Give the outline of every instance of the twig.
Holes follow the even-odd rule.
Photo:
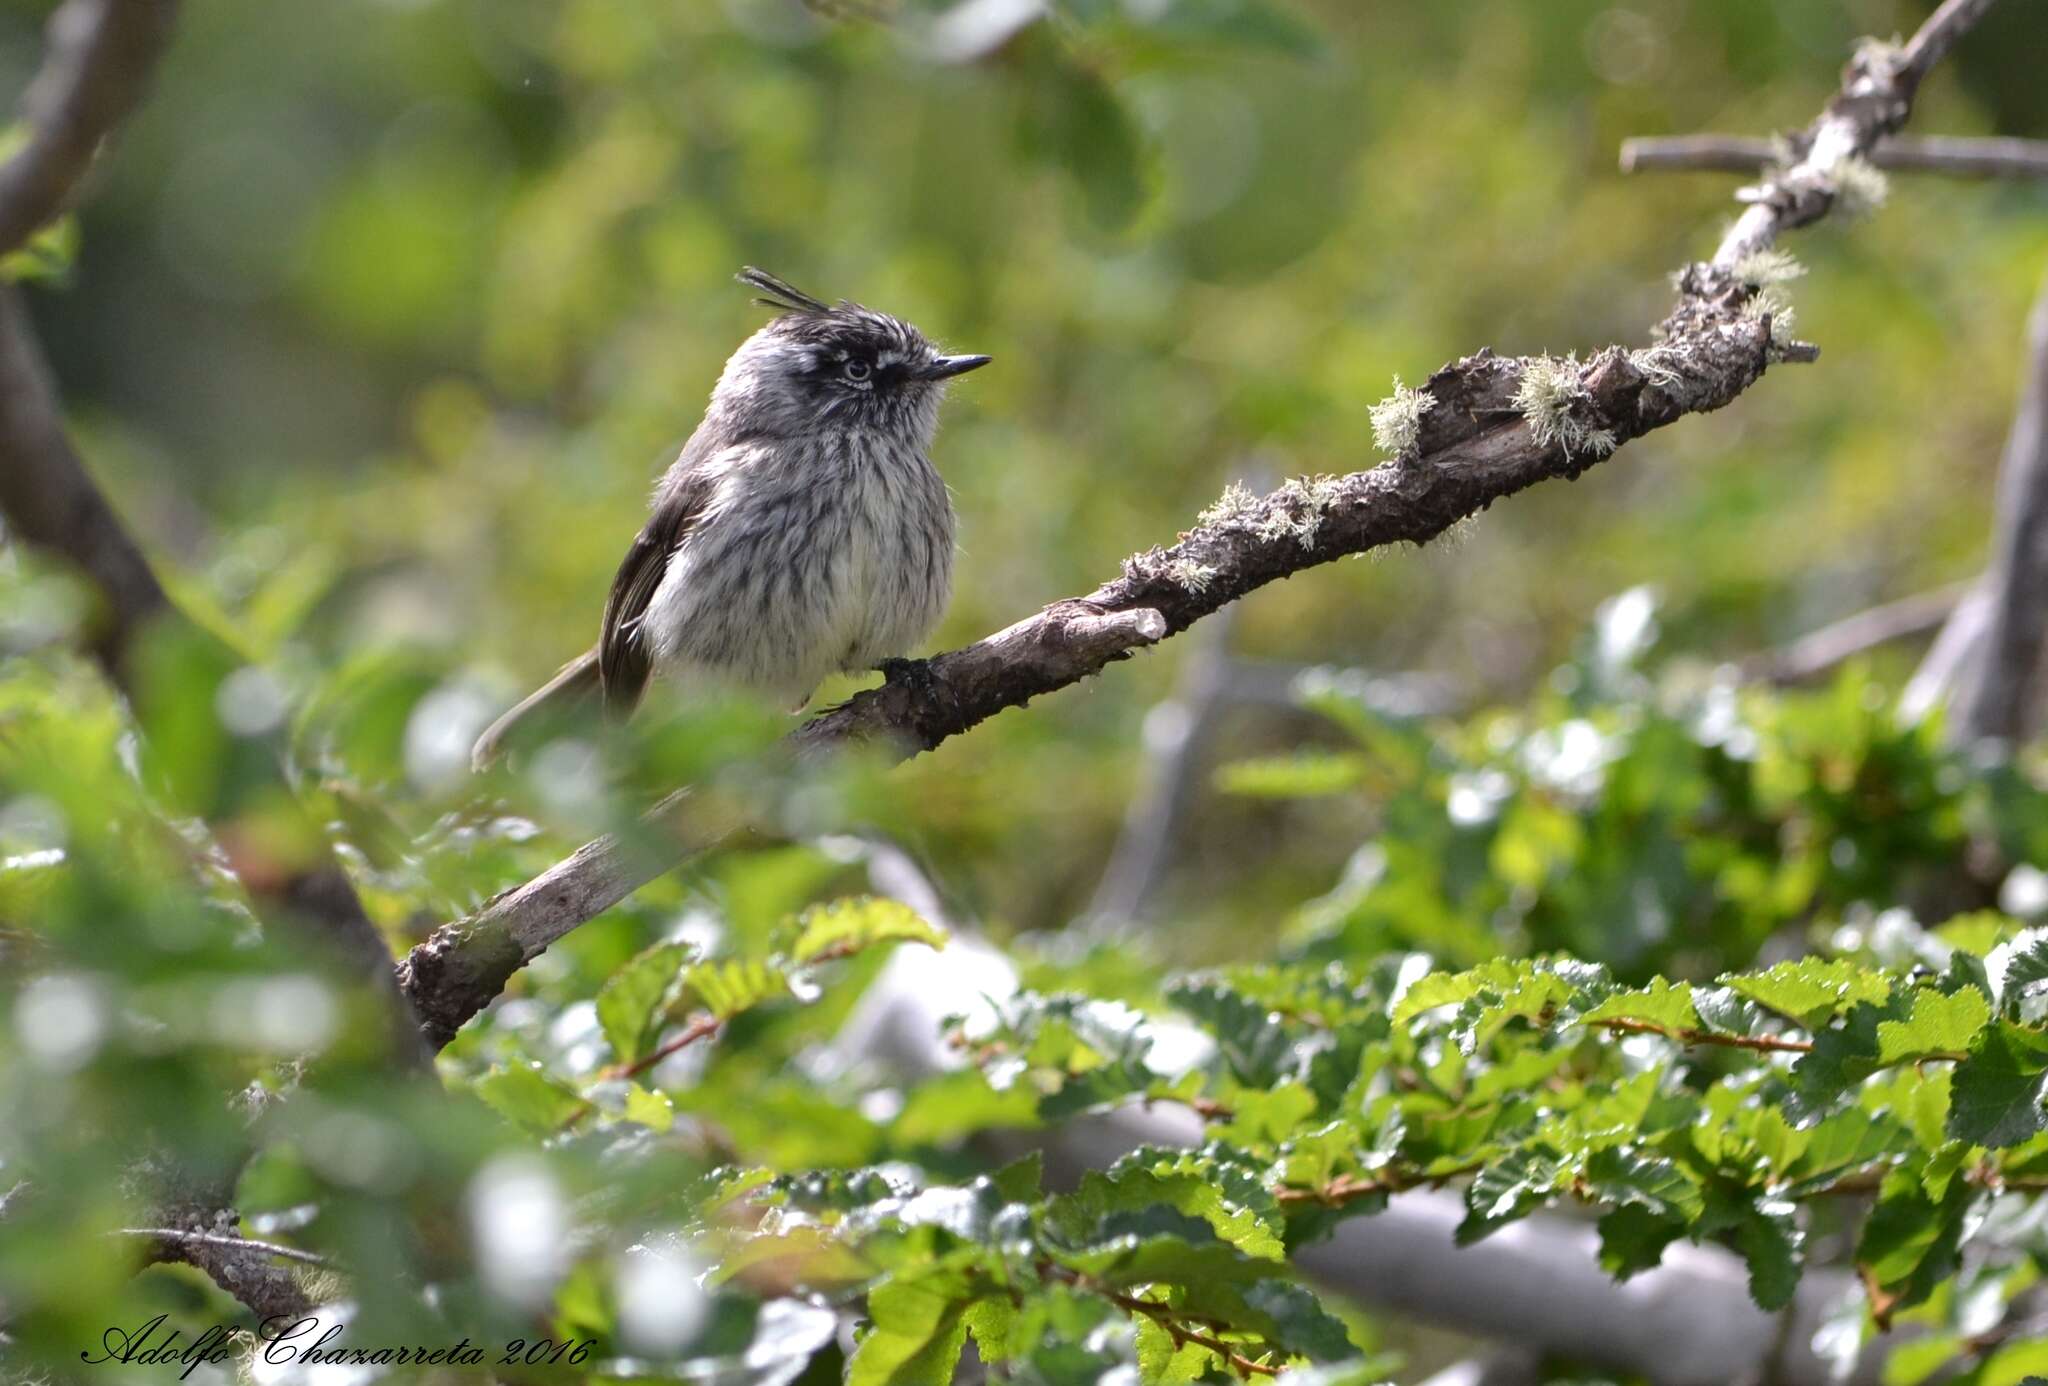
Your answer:
[[[2011,137],[1898,136],[1879,141],[1866,155],[1873,166],[1890,171],[1921,172],[1970,177],[2048,178],[2048,142]],[[1795,140],[1716,134],[1700,134],[1668,137],[1634,137],[1623,142],[1619,167],[1624,174],[1675,171],[1754,173],[1803,152]]]
[[[719,1018],[708,1014],[699,1017],[673,1038],[629,1065],[604,1070],[604,1076],[610,1078],[635,1078],[688,1046],[716,1035],[722,1024]]]
[[[1175,695],[1149,709],[1144,720],[1145,769],[1142,788],[1134,797],[1086,914],[1105,928],[1117,929],[1143,916],[1172,859],[1182,822],[1199,793],[1201,769],[1228,694],[1229,636],[1241,607],[1233,604],[1200,628],[1196,648],[1186,657]]]
[[[1781,684],[1798,684],[1816,679],[1844,662],[1881,645],[1929,634],[1939,630],[1973,586],[1963,583],[1903,598],[1852,614],[1806,634],[1774,650],[1765,651],[1742,662],[1745,677]]]
[[[0,168],[0,254],[17,249],[39,228],[66,210],[101,144],[141,100],[157,62],[168,43],[177,11],[177,0],[67,0],[49,19],[46,60],[22,103],[31,132],[26,144]]]
[[[2001,463],[1993,554],[1984,582],[1987,603],[1984,633],[1977,655],[1967,663],[1949,730],[1952,739],[1965,743],[1988,739],[2016,742],[2026,735],[2040,702],[2044,645],[2048,645],[2048,279],[2044,283],[2028,320],[2028,355],[2017,406]]]
[[[293,1247],[237,1236],[171,1228],[121,1228],[112,1235],[150,1238],[192,1246],[202,1246],[252,1250],[273,1256],[322,1267],[330,1264],[325,1257]]]
[[[1770,1035],[1744,1036],[1692,1029],[1673,1029],[1648,1021],[1625,1018],[1609,1018],[1590,1023],[1618,1032],[1652,1034],[1682,1044],[1733,1048],[1765,1053],[1809,1053],[1815,1048],[1813,1041]]]
[[[188,1264],[207,1274],[220,1288],[247,1306],[260,1320],[282,1315],[294,1320],[307,1316],[314,1306],[312,1298],[290,1271],[274,1263],[279,1255],[295,1261],[319,1261],[308,1253],[242,1238],[236,1231],[238,1218],[233,1210],[175,1209],[163,1210],[168,1224],[187,1224],[135,1230],[134,1235],[153,1238],[150,1260]]]

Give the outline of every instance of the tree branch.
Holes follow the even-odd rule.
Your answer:
[[[31,129],[27,143],[0,168],[0,255],[17,248],[70,205],[102,142],[140,102],[157,62],[170,39],[178,0],[67,0],[49,19],[46,61],[24,98],[24,115]]]
[[[1349,475],[1295,481],[1262,497],[1230,492],[1175,543],[1127,558],[1122,575],[974,643],[930,659],[921,678],[894,679],[823,713],[788,738],[797,752],[812,755],[849,742],[884,742],[906,755],[932,748],[1008,708],[1081,681],[1267,584],[1328,562],[1398,543],[1424,544],[1460,520],[1544,480],[1574,478],[1624,444],[1684,417],[1730,404],[1780,360],[1812,359],[1815,349],[1773,337],[1772,317],[1737,271],[1783,232],[1819,220],[1837,204],[1844,168],[1901,127],[1926,70],[1995,0],[1947,0],[1903,49],[1864,43],[1846,68],[1842,87],[1806,133],[1807,156],[1746,195],[1750,203],[1708,263],[1692,263],[1678,275],[1679,300],[1646,349],[1607,348],[1587,361],[1497,357],[1487,348],[1438,370],[1407,404],[1413,440],[1396,459]],[[699,839],[686,834],[670,841],[666,864],[630,860],[618,840],[602,837],[471,918],[442,926],[400,966],[401,983],[442,1043],[526,960],[685,856]]]
[[[1968,177],[2048,178],[2048,142],[2009,137],[1900,136],[1879,141],[1866,156],[1874,166],[1888,171],[1919,172]],[[1796,160],[1802,152],[1796,139],[1709,134],[1664,137],[1634,137],[1623,142],[1619,169],[1625,174],[1676,171],[1707,171],[1753,174],[1791,157]]]
[[[0,285],[0,511],[15,536],[76,567],[92,582],[102,605],[89,637],[92,652],[116,686],[133,699],[136,689],[133,661],[147,627],[182,620],[141,551],[91,477],[64,430],[55,385],[18,290]],[[24,237],[66,196],[114,121],[134,105],[167,38],[176,5],[168,0],[68,0],[51,23],[51,53],[27,100],[38,129],[27,148],[0,171],[0,247],[13,227]],[[338,863],[324,849],[296,869],[244,879],[263,916],[309,925],[394,1004],[396,1051],[418,1066],[430,1059],[392,978],[390,953]],[[280,763],[277,781],[290,790]],[[305,840],[322,841],[315,828]]]
[[[1812,681],[1850,659],[1882,645],[1939,631],[1971,589],[1972,584],[1962,583],[1906,597],[1863,610],[1809,632],[1775,649],[1764,651],[1745,660],[1742,666],[1745,677],[1780,684],[1797,684]]]
[[[293,1320],[307,1316],[315,1303],[291,1271],[275,1263],[279,1256],[318,1262],[311,1254],[241,1238],[233,1210],[210,1211],[195,1208],[166,1214],[167,1226],[136,1231],[149,1241],[148,1261],[188,1264],[206,1273],[220,1288],[247,1306],[260,1320],[282,1315]]]
[[[1995,510],[1997,528],[1990,567],[1983,581],[1987,604],[1983,634],[1960,682],[1950,734],[1960,742],[1996,739],[2010,742],[2024,738],[2040,702],[2044,644],[2048,644],[2048,279],[2044,281],[2029,318],[2027,362],[2021,383],[2019,400],[2004,453]]]

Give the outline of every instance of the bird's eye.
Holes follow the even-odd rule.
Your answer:
[[[857,383],[864,383],[869,380],[872,374],[872,367],[867,361],[857,358],[848,360],[843,369],[847,380]]]

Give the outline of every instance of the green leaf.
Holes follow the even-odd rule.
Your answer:
[[[1987,967],[1996,981],[2002,1005],[2012,1009],[2025,996],[2040,990],[2048,980],[2048,926],[2027,929],[1996,950],[1987,960]]]
[[[1024,155],[1073,178],[1081,191],[1088,218],[1104,231],[1122,228],[1135,218],[1149,196],[1146,158],[1139,131],[1121,100],[1102,76],[1041,35],[1033,33],[1025,44],[1012,45],[1013,65],[1023,85],[1018,133]]]
[[[1899,1169],[1886,1176],[1878,1201],[1865,1224],[1854,1259],[1874,1283],[1897,1298],[1895,1308],[1907,1308],[1922,1301],[1956,1270],[1963,1220],[1972,1199],[1972,1191],[1960,1181],[1952,1181],[1943,1199],[1929,1198],[1919,1175],[1908,1169]]]
[[[1800,1254],[1803,1241],[1794,1205],[1780,1200],[1766,1200],[1744,1211],[1734,1230],[1732,1239],[1744,1258],[1749,1271],[1749,1287],[1752,1298],[1763,1309],[1774,1312],[1790,1303],[1797,1289],[1801,1272]]]
[[[1781,963],[1761,972],[1725,975],[1718,980],[1728,988],[1809,1029],[1816,1029],[1833,1016],[1862,1001],[1881,1006],[1890,995],[1890,982],[1883,974],[1870,971],[1850,961],[1809,958]]]
[[[1168,989],[1169,1000],[1214,1035],[1235,1079],[1252,1088],[1268,1088],[1279,1082],[1295,1051],[1295,1040],[1284,1020],[1270,1007],[1242,994],[1239,990],[1221,979],[1201,976],[1181,980]]]
[[[1612,1204],[1641,1206],[1663,1217],[1689,1223],[1698,1219],[1704,1207],[1701,1189],[1672,1161],[1617,1148],[1597,1149],[1585,1162],[1584,1182],[1599,1199]]]
[[[811,962],[825,956],[846,956],[884,942],[911,941],[939,949],[946,944],[946,934],[900,902],[887,898],[859,897],[812,908],[803,914],[790,954],[798,964]]]
[[[1468,1245],[1523,1217],[1541,1205],[1566,1182],[1566,1173],[1553,1154],[1524,1149],[1514,1151],[1480,1170],[1466,1192],[1467,1215],[1454,1232],[1458,1245]]]
[[[1911,1009],[1906,1021],[1886,1020],[1877,1025],[1880,1062],[1889,1065],[1932,1055],[1955,1054],[1969,1049],[1992,1015],[1989,1002],[1975,987],[1965,987],[1947,995],[1926,986],[1914,991]]]
[[[667,1094],[649,1090],[635,1083],[628,1085],[623,1113],[627,1119],[657,1132],[666,1132],[673,1127],[675,1108]]]
[[[2044,1088],[2048,1088],[2048,1038],[2002,1020],[1980,1032],[1968,1058],[1957,1066],[1951,1083],[1948,1134],[1957,1140],[1995,1148],[2012,1147],[2048,1129],[2048,1111],[2044,1111]]]
[[[1045,1213],[1048,1229],[1073,1245],[1096,1244],[1121,1233],[1128,1224],[1124,1217],[1142,1215],[1161,1207],[1206,1222],[1219,1239],[1249,1256],[1277,1261],[1284,1258],[1277,1206],[1264,1185],[1241,1168],[1202,1154],[1140,1151],[1121,1159],[1107,1172],[1089,1172],[1074,1192],[1049,1200]]]
[[[1817,1032],[1813,1049],[1796,1060],[1791,1070],[1792,1088],[1783,1103],[1785,1114],[1797,1127],[1809,1126],[1842,1105],[1852,1088],[1885,1067],[1879,1056],[1878,1027],[1887,1018],[1896,1018],[1895,1011],[1882,1011],[1870,1004],[1857,1004],[1841,1025]]]
[[[572,1088],[548,1076],[536,1063],[495,1069],[476,1081],[475,1090],[485,1103],[523,1128],[539,1134],[554,1134],[589,1106]]]
[[[689,948],[679,943],[661,943],[648,948],[615,972],[598,992],[595,1004],[599,1022],[619,1064],[631,1064],[642,1056],[660,1027],[689,958]]]
[[[1580,1018],[1581,1023],[1589,1025],[1608,1019],[1640,1020],[1669,1031],[1694,1030],[1700,1028],[1700,1018],[1694,1006],[1691,987],[1684,983],[1674,983],[1659,977],[1644,988],[1618,993],[1607,998]]]
[[[759,960],[723,960],[700,963],[689,967],[684,975],[685,985],[717,1019],[724,1021],[768,1001],[789,995],[788,979],[779,971]]]
[[[953,1277],[914,1277],[887,1281],[869,1292],[867,1308],[872,1327],[862,1339],[846,1369],[846,1386],[949,1386],[967,1334],[966,1303],[955,1297]]]
[[[1598,1228],[1601,1238],[1600,1265],[1620,1281],[1657,1266],[1666,1247],[1685,1234],[1684,1224],[1656,1212],[1644,1204],[1627,1203],[1613,1209],[1599,1219]]]
[[[1215,1354],[1198,1344],[1177,1342],[1167,1329],[1151,1318],[1139,1314],[1136,1318],[1135,1343],[1140,1382],[1145,1386],[1184,1386],[1200,1378],[1215,1361]]]

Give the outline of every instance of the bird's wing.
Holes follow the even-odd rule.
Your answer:
[[[597,655],[600,686],[607,713],[620,719],[630,714],[640,701],[652,672],[652,652],[641,623],[672,557],[702,517],[716,489],[718,469],[690,464],[693,440],[676,472],[662,485],[649,518],[619,567],[605,608]]]

